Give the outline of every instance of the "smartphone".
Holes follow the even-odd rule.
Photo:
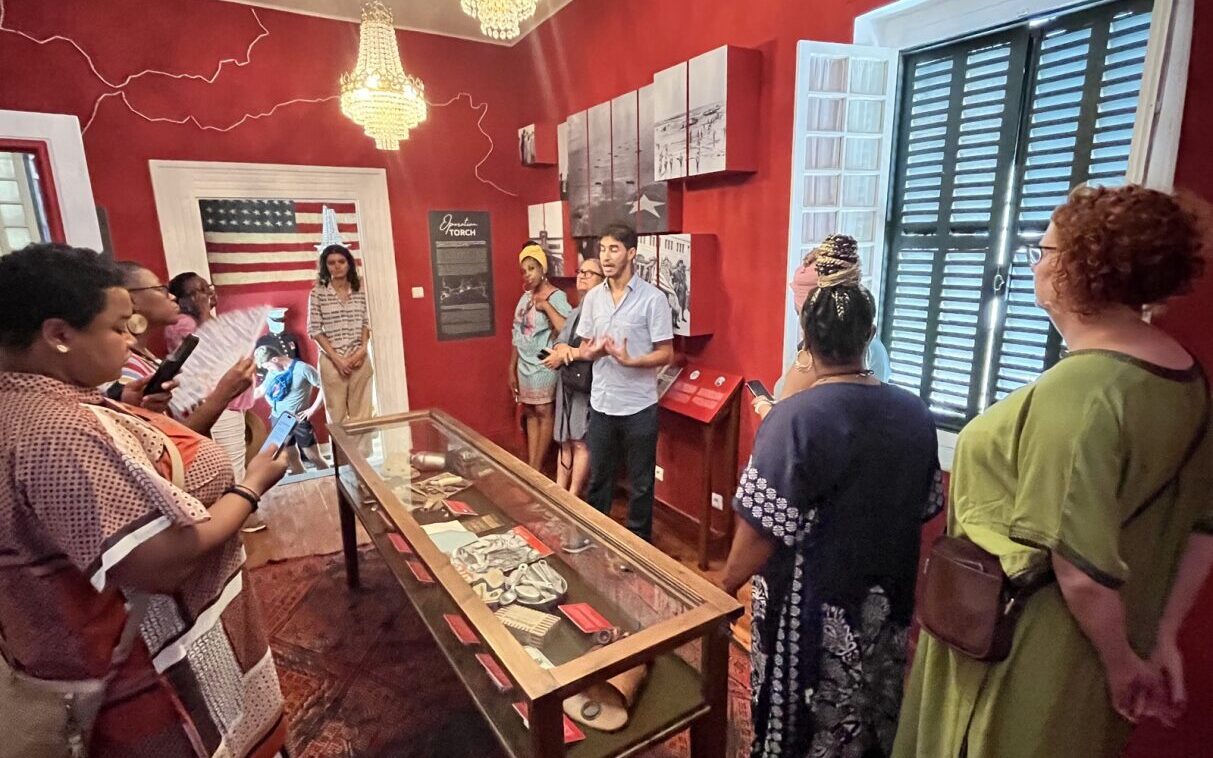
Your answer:
[[[151,395],[163,392],[163,385],[177,376],[180,372],[185,362],[200,341],[196,335],[189,335],[184,338],[182,342],[159,366],[150,379],[143,392],[144,395]]]
[[[263,452],[273,446],[278,446],[274,457],[276,458],[280,455],[287,445],[293,442],[292,432],[300,420],[291,412],[283,412],[278,418],[260,451]]]
[[[546,360],[551,354],[550,349],[544,348],[539,351],[537,355],[540,360]]]
[[[750,380],[746,382],[746,387],[755,398],[761,398],[773,403],[774,399],[771,394],[759,380]]]

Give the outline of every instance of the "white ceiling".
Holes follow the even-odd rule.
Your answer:
[[[395,25],[399,28],[509,46],[514,44],[533,29],[558,11],[572,0],[538,0],[536,15],[521,24],[521,37],[508,41],[494,40],[482,34],[478,22],[462,11],[459,0],[383,0],[392,11]],[[350,21],[359,21],[363,0],[226,0],[237,3]]]

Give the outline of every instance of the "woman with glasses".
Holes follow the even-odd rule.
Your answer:
[[[566,387],[558,370],[571,360],[571,352],[581,341],[576,335],[581,309],[580,303],[568,316],[544,365],[558,372],[555,408],[555,440],[560,446],[557,480],[558,485],[579,498],[587,482],[589,474],[589,451],[585,439],[589,421],[589,394]],[[585,259],[578,268],[576,287],[581,298],[594,287],[603,283],[604,275],[601,263],[596,259]]]
[[[1176,636],[1213,562],[1213,435],[1208,435],[1209,387],[1201,367],[1177,341],[1142,318],[1143,308],[1185,291],[1203,270],[1201,231],[1195,217],[1170,195],[1136,186],[1078,189],[1055,212],[1039,246],[1031,250],[1036,297],[1070,350],[1067,356],[1033,382],[995,404],[965,427],[957,442],[950,486],[948,532],[995,555],[1013,586],[1026,590],[1008,657],[996,663],[976,660],[923,631],[907,688],[894,754],[897,758],[958,756],[1094,758],[1120,756],[1134,723],[1149,717],[1172,723],[1184,712],[1184,667]]]
[[[167,351],[175,351],[185,338],[215,316],[214,310],[217,306],[217,297],[214,287],[200,275],[192,271],[179,274],[171,279],[168,285],[169,294],[175,299],[180,310],[179,318],[163,330]],[[210,436],[223,447],[230,457],[237,480],[243,478],[247,453],[245,413],[254,407],[255,399],[251,389],[240,394],[226,407],[212,426]]]
[[[129,261],[120,261],[116,265],[132,303],[133,313],[126,325],[135,340],[119,380],[122,402],[164,412],[167,408],[168,395],[144,397],[142,391],[145,384],[159,366],[160,360],[147,346],[153,329],[164,329],[176,322],[181,312],[175,298],[155,274],[140,264]],[[254,369],[252,357],[244,357],[228,370],[211,393],[181,422],[196,432],[210,436],[215,423],[228,405],[251,386]]]

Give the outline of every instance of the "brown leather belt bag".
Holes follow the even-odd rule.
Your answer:
[[[923,595],[919,607],[919,621],[928,632],[957,651],[979,661],[994,662],[1004,660],[1010,652],[1015,626],[1023,606],[1029,596],[1052,581],[1051,574],[1025,587],[1016,588],[1004,572],[998,558],[967,539],[941,535],[933,544],[923,570]]]

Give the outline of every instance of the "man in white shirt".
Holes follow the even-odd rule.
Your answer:
[[[672,360],[672,320],[668,301],[661,291],[635,274],[633,262],[636,255],[637,237],[635,230],[624,224],[612,224],[599,241],[599,257],[607,281],[586,293],[576,334],[586,340],[570,357],[594,361],[589,429],[586,437],[590,452],[591,477],[586,500],[599,511],[609,514],[614,490],[615,474],[621,457],[625,460],[631,489],[626,526],[643,539],[651,540],[658,417],[657,372]]]

